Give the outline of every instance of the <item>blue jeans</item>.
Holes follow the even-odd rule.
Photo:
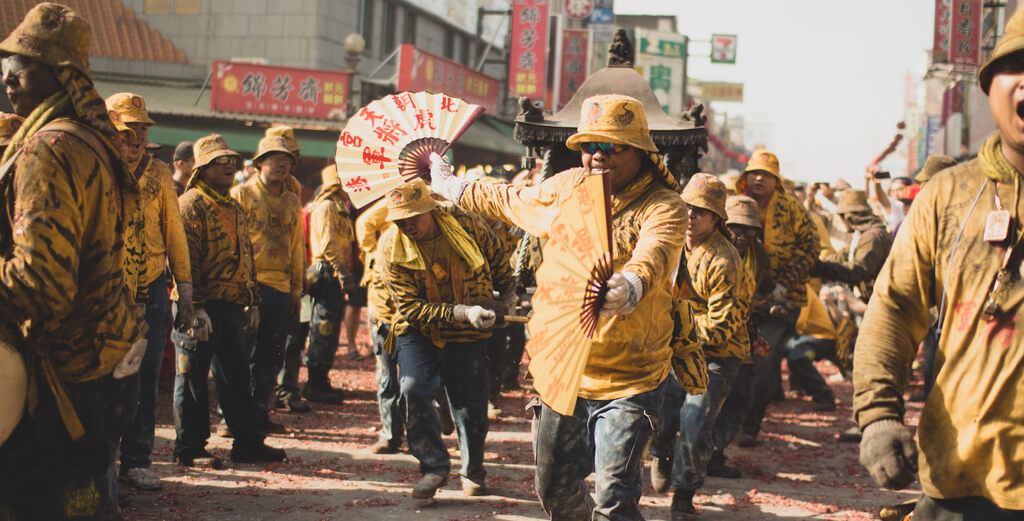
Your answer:
[[[344,295],[336,278],[324,283],[325,289],[319,296],[312,298],[312,308],[310,326],[310,338],[308,352],[307,366],[312,380],[314,375],[326,377],[332,366],[339,342],[340,325],[342,320],[345,307]]]
[[[391,325],[386,322],[377,322],[371,318],[371,338],[376,359],[378,384],[377,397],[381,422],[380,439],[389,442],[394,446],[400,445],[405,434],[404,419],[406,412],[405,401],[402,397],[399,382],[398,363],[397,352],[389,353],[384,351],[383,346],[389,334]]]
[[[138,406],[133,424],[121,441],[120,455],[122,470],[140,467],[149,468],[154,440],[155,418],[155,404],[158,392],[159,380],[170,308],[170,303],[167,291],[167,279],[165,274],[161,274],[148,287],[148,299],[145,318],[149,328],[147,336],[147,347],[138,374],[139,381]]]
[[[723,464],[725,460],[724,451],[731,443],[737,435],[744,420],[751,400],[751,386],[753,375],[753,364],[741,364],[738,374],[715,422],[713,434],[714,449]]]
[[[299,372],[302,365],[302,353],[306,346],[306,341],[309,337],[310,327],[308,322],[300,322],[296,316],[292,321],[291,327],[285,341],[285,354],[282,368],[278,376],[278,395],[282,396],[288,393],[299,394],[298,380]]]
[[[707,392],[700,395],[686,395],[682,406],[679,410],[679,436],[676,441],[674,463],[672,477],[675,489],[693,491],[701,487],[706,477],[708,464],[714,448],[713,439],[713,428],[720,411],[739,372],[742,361],[737,358],[712,357],[707,359],[709,381]]]
[[[258,287],[260,321],[251,353],[250,364],[252,379],[252,393],[253,401],[261,413],[262,422],[268,422],[268,411],[273,408],[272,400],[277,383],[278,374],[281,370],[284,358],[285,341],[291,324],[291,295],[261,284]]]
[[[264,437],[260,420],[261,416],[252,399],[249,368],[249,353],[243,335],[245,316],[242,306],[224,301],[206,301],[204,308],[210,316],[213,331],[207,342],[197,342],[176,330],[172,334],[175,343],[176,363],[174,398],[175,428],[176,432],[175,454],[193,453],[204,449],[210,434],[209,415],[208,376],[212,368],[217,397],[228,426],[234,435],[234,447],[244,447],[262,444]]]
[[[754,372],[751,384],[751,402],[742,427],[743,433],[754,436],[758,434],[769,403],[776,397],[781,387],[781,361],[786,355],[785,342],[794,331],[798,315],[797,311],[791,311],[786,317],[778,317],[767,315],[754,315],[755,326],[759,333],[770,346],[770,352],[764,356],[754,357]]]
[[[552,520],[643,520],[638,504],[642,493],[642,473],[645,448],[660,419],[663,397],[669,385],[679,385],[669,377],[655,389],[637,395],[611,400],[590,400],[578,397],[573,416],[561,415],[543,403],[534,422],[534,448],[536,463],[535,487],[542,507]],[[596,471],[596,507],[588,492],[585,477]]]
[[[800,335],[790,339],[787,344],[788,349],[787,362],[790,374],[790,388],[800,388],[816,401],[829,402],[834,402],[835,395],[831,388],[814,366],[813,361],[823,359],[836,359],[836,341],[820,339],[807,335]]]
[[[486,475],[483,465],[484,444],[489,425],[487,414],[488,378],[485,341],[446,344],[444,348],[437,348],[430,340],[414,328],[396,337],[397,358],[401,391],[406,401],[407,413],[406,421],[407,441],[413,455],[419,460],[421,472],[447,476],[451,466],[450,457],[442,438],[439,417],[433,406],[433,401],[443,378],[452,415],[457,429],[462,466],[460,476],[481,484]]]

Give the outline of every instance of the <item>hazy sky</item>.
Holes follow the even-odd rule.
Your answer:
[[[926,68],[926,50],[932,46],[934,0],[862,0],[855,2],[835,2],[816,0],[636,0],[629,2],[618,0],[614,9],[620,14],[676,14],[679,32],[695,40],[709,40],[711,33],[738,34],[736,65],[712,65],[706,57],[691,57],[689,76],[703,80],[741,82],[745,84],[744,103],[711,103],[716,112],[744,115],[748,129],[763,137],[759,140],[779,156],[783,176],[794,179],[831,181],[841,176],[851,182],[862,180],[864,166],[885,149],[897,132],[896,125],[903,117],[905,75],[921,78]],[[708,55],[708,44],[692,43],[690,54]]]

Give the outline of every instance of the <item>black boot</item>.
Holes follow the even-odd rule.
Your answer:
[[[302,393],[307,401],[332,404],[339,404],[343,403],[344,399],[343,391],[332,387],[327,376],[327,371],[309,368],[309,377],[308,381]]]
[[[695,491],[691,490],[675,489],[671,506],[671,521],[695,521],[699,518],[692,501]]]
[[[707,473],[708,476],[736,479],[741,477],[741,472],[737,467],[731,466],[726,464],[727,458],[722,451],[715,450],[712,454],[708,464]]]

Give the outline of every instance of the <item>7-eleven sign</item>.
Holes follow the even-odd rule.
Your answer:
[[[737,35],[731,35],[713,34],[711,38],[711,63],[720,63],[735,64],[736,58],[736,47]]]

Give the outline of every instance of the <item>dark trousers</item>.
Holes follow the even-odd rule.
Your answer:
[[[1009,510],[1000,508],[989,500],[982,497],[972,497],[952,499],[938,499],[922,495],[918,501],[913,514],[913,521],[1024,521],[1024,510]]]
[[[525,333],[525,324],[513,323],[506,327],[508,335],[508,344],[507,363],[504,374],[503,381],[505,387],[516,387],[517,389],[521,363],[524,353],[526,340]]]
[[[801,335],[791,338],[787,343],[788,350],[787,363],[790,374],[790,388],[799,388],[812,397],[815,401],[834,402],[835,396],[831,388],[814,366],[813,361],[824,359],[836,359],[836,341],[820,339],[807,335]]]
[[[299,393],[298,381],[299,371],[302,365],[302,353],[305,348],[310,332],[310,322],[300,322],[298,317],[294,317],[285,342],[285,354],[282,368],[278,376],[278,395],[282,396],[286,393]]]
[[[643,520],[638,504],[642,493],[642,477],[644,450],[660,419],[663,398],[668,386],[679,384],[668,377],[658,388],[636,395],[610,400],[589,400],[578,397],[573,416],[561,415],[543,403],[535,414],[533,438],[536,465],[535,486],[542,507],[552,520],[577,521],[592,520]],[[585,480],[592,471],[596,473],[596,506],[589,493]]]
[[[339,342],[340,325],[344,314],[345,304],[344,295],[336,278],[322,282],[322,289],[312,299],[312,309],[310,325],[310,337],[307,364],[311,382],[315,377],[326,376],[332,366]]]
[[[174,391],[174,404],[176,439],[175,450],[177,454],[192,453],[204,449],[210,434],[208,384],[208,376],[212,370],[217,397],[226,422],[234,437],[234,447],[261,445],[265,436],[261,428],[260,413],[252,399],[249,368],[249,352],[243,334],[245,315],[242,306],[222,301],[206,301],[204,308],[210,317],[213,331],[207,342],[197,342],[178,331],[173,332],[177,362]]]
[[[715,454],[724,462],[724,451],[731,443],[739,431],[750,405],[754,364],[741,364],[736,378],[722,407],[716,419],[712,434]]]
[[[258,288],[260,322],[251,351],[250,368],[252,379],[252,392],[253,402],[259,410],[263,422],[269,421],[268,413],[273,407],[273,399],[279,373],[283,364],[286,338],[292,318],[291,313],[291,295],[260,284]]]
[[[713,437],[713,428],[716,420],[742,365],[741,360],[737,358],[707,358],[709,380],[707,392],[700,395],[686,395],[682,406],[679,410],[679,434],[675,446],[675,457],[672,475],[674,488],[678,489],[692,491],[702,487],[706,477],[708,464],[714,448]]]
[[[509,348],[507,332],[506,328],[502,327],[493,329],[492,336],[486,340],[487,346],[488,369],[489,377],[489,387],[490,393],[497,395],[500,391],[502,382],[509,358]]]
[[[146,305],[146,321],[149,327],[147,338],[147,347],[138,374],[139,382],[138,405],[133,424],[122,438],[120,458],[122,470],[139,467],[148,468],[151,463],[151,457],[154,441],[155,417],[155,409],[170,307],[170,303],[167,291],[167,276],[162,274],[148,286],[149,298]]]
[[[397,358],[401,391],[406,401],[407,412],[406,421],[407,442],[413,455],[420,461],[420,472],[446,475],[450,472],[450,458],[442,438],[439,419],[433,405],[434,395],[439,389],[443,380],[458,435],[462,465],[460,476],[481,484],[486,475],[483,465],[484,442],[488,431],[487,402],[488,393],[486,348],[484,340],[464,343],[447,343],[443,349],[434,346],[431,340],[413,328],[396,337]]]
[[[786,357],[785,342],[794,330],[798,314],[792,310],[789,315],[782,317],[767,315],[754,315],[754,324],[760,335],[770,345],[770,352],[764,356],[755,357],[750,406],[747,412],[742,429],[748,435],[756,436],[759,432],[768,405],[777,395],[781,387],[781,361]]]
[[[376,361],[378,386],[377,397],[381,422],[380,439],[389,442],[394,446],[400,445],[405,434],[404,419],[406,412],[405,402],[402,396],[399,382],[398,361],[397,352],[388,353],[384,351],[383,347],[392,326],[386,322],[379,322],[371,319],[371,340]]]
[[[54,398],[45,380],[40,379],[38,386],[38,404],[33,414],[26,413],[9,438],[0,448],[0,516],[6,511],[17,521],[85,520],[122,521],[123,517],[117,503],[112,464],[122,435],[132,423],[138,396],[138,378],[134,375],[118,381],[109,376],[88,382],[66,385],[70,400],[85,430],[83,438],[72,441],[59,414]]]

